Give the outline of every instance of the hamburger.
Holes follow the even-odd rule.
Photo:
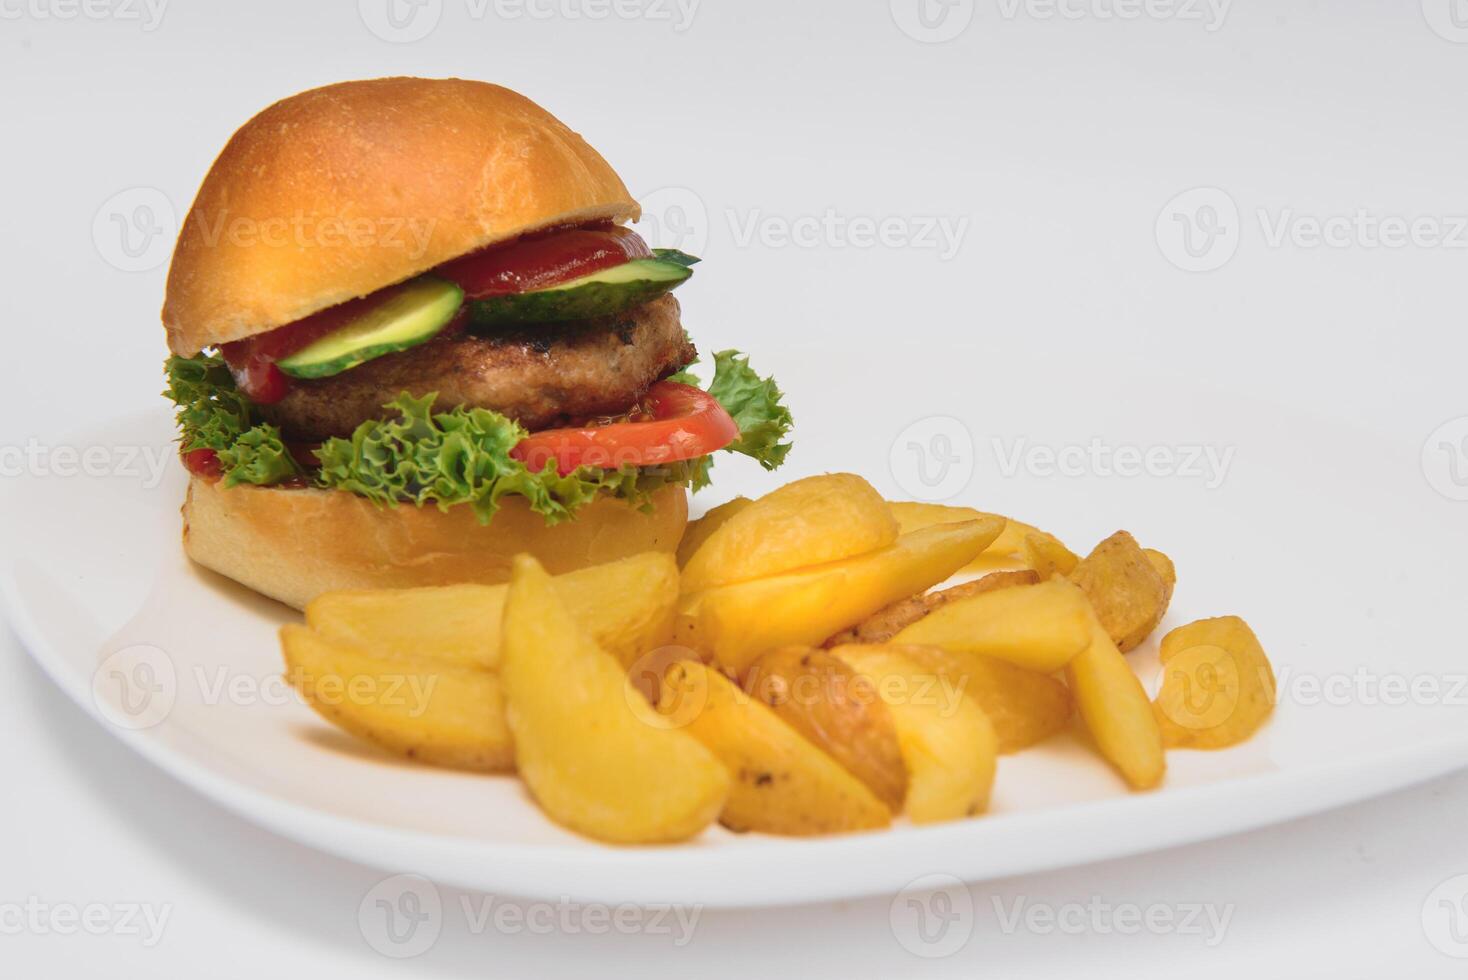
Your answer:
[[[297,608],[325,590],[505,581],[512,556],[528,551],[554,573],[677,544],[687,522],[687,492],[706,485],[715,451],[742,452],[771,470],[786,458],[791,417],[773,380],[754,373],[743,354],[724,350],[690,374],[698,358],[673,291],[693,274],[696,256],[650,246],[631,229],[641,210],[611,166],[586,141],[541,107],[503,86],[458,79],[386,78],[333,85],[296,95],[264,109],[235,133],[208,171],[182,227],[169,271],[162,315],[169,348],[166,395],[176,404],[181,458],[190,476],[183,512],[185,550],[195,562]]]

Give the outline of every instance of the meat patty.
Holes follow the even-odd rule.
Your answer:
[[[681,325],[679,303],[669,294],[616,316],[567,324],[534,325],[481,337],[461,333],[440,337],[406,351],[384,356],[330,378],[297,381],[284,399],[260,409],[290,440],[317,441],[334,436],[347,436],[364,420],[391,416],[383,405],[405,391],[416,397],[438,392],[435,408],[442,411],[458,405],[496,410],[532,430],[576,424],[593,417],[619,415],[633,405],[652,383],[678,370],[697,356]]]

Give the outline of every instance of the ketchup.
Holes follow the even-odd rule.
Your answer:
[[[218,479],[223,472],[216,450],[205,448],[190,451],[182,454],[182,460],[185,467],[191,474],[213,481]]]
[[[430,271],[463,287],[467,300],[549,288],[634,259],[650,257],[650,248],[636,232],[607,223],[542,231],[480,250]],[[274,404],[290,392],[293,381],[275,364],[336,329],[382,297],[380,292],[343,303],[261,335],[222,345],[221,352],[239,388],[256,404]],[[447,334],[463,326],[464,311],[440,333]]]
[[[652,253],[641,237],[631,230],[608,224],[558,229],[528,235],[508,243],[495,245],[439,266],[435,273],[460,285],[469,299],[522,293],[552,287],[634,259],[650,257]]]

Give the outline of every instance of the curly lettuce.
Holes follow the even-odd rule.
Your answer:
[[[609,494],[646,509],[654,492],[670,483],[700,489],[708,484],[712,460],[708,456],[658,467],[606,469],[584,466],[562,477],[552,460],[538,471],[511,457],[511,451],[528,433],[521,425],[494,411],[460,406],[435,414],[432,394],[417,399],[404,392],[386,406],[395,416],[361,423],[349,438],[327,439],[314,453],[321,467],[309,477],[315,486],[352,492],[382,505],[469,506],[482,524],[491,521],[505,495],[521,496],[549,525],[566,521],[600,494]],[[265,423],[252,403],[236,387],[226,364],[215,354],[192,358],[170,357],[167,367],[169,385],[165,394],[176,403],[182,450],[207,449],[217,452],[226,484],[270,485],[305,475],[275,426]],[[715,375],[708,388],[739,424],[741,437],[727,449],[754,457],[768,470],[780,465],[788,451],[791,417],[773,380],[759,377],[736,351],[715,354]],[[684,373],[676,379],[696,383]]]
[[[725,449],[751,457],[768,471],[781,466],[793,445],[785,439],[793,426],[793,415],[783,403],[783,394],[772,377],[761,377],[748,365],[748,357],[735,350],[726,350],[714,354],[714,376],[707,389],[733,417],[740,430],[740,438]],[[699,380],[688,370],[700,362],[694,361],[670,380],[699,385]]]
[[[226,364],[219,355],[201,355],[191,359],[174,355],[165,364],[168,386],[164,394],[175,403],[182,452],[206,449],[217,453],[226,487],[244,483],[263,485],[278,483],[301,475],[300,468],[285,445],[278,428],[258,420],[254,405],[237,388]]]
[[[529,433],[499,412],[459,406],[441,413],[432,413],[434,394],[419,399],[403,393],[387,405],[398,414],[395,419],[363,421],[349,439],[328,439],[315,453],[321,464],[317,482],[324,487],[350,491],[381,504],[411,503],[420,506],[432,504],[444,510],[461,504],[470,506],[481,523],[489,523],[505,495],[519,495],[550,524],[561,523],[603,491],[644,506],[654,490],[667,482],[688,482],[689,467],[639,469],[630,465],[614,471],[583,466],[562,477],[552,459],[542,470],[532,470],[509,453]]]

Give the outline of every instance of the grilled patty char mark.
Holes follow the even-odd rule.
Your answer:
[[[696,354],[681,325],[679,304],[673,296],[666,295],[614,317],[568,324],[549,324],[483,337],[460,333],[377,359],[330,378],[297,381],[283,401],[260,408],[292,440],[317,441],[334,436],[349,436],[361,421],[392,416],[383,406],[404,390],[416,397],[437,391],[437,411],[459,406],[489,408],[512,418],[531,431],[578,423],[594,417],[620,415],[637,401],[650,385],[691,361]]]

